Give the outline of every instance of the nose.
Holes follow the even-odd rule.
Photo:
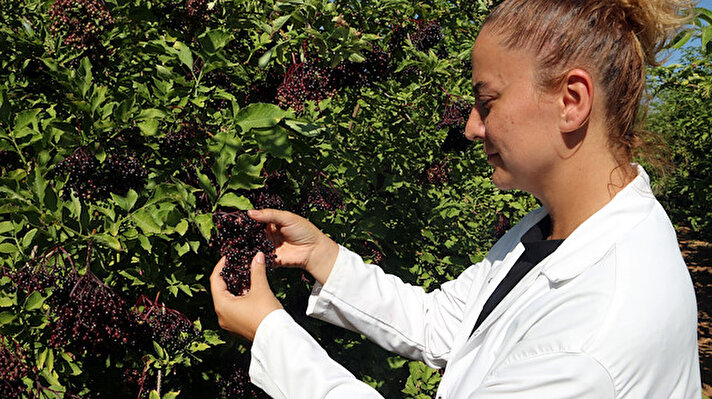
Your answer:
[[[485,136],[485,126],[482,118],[477,106],[472,108],[466,124],[464,134],[468,139],[473,141],[477,139],[484,140]]]

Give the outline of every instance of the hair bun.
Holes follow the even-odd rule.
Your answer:
[[[625,21],[629,25],[639,41],[646,63],[650,65],[660,65],[656,57],[658,52],[667,46],[676,35],[682,25],[690,21],[693,16],[694,3],[689,0],[616,0],[625,15]]]

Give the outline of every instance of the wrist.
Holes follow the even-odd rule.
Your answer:
[[[305,270],[311,274],[321,285],[325,284],[335,264],[339,251],[339,246],[332,240],[324,235],[322,243],[315,248],[312,256],[312,260],[306,265]]]

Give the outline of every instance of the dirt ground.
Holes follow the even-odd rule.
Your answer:
[[[681,227],[678,230],[678,236],[682,252],[692,277],[696,293],[698,305],[698,340],[701,371],[703,386],[703,394],[708,397],[712,396],[712,242],[700,241],[698,235],[691,232],[689,228]]]

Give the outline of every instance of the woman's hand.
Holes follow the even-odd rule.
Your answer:
[[[274,244],[277,257],[276,264],[282,266],[300,267],[306,270],[321,284],[325,283],[334,265],[339,249],[337,244],[306,219],[290,212],[270,209],[248,211],[248,216],[257,221],[267,224],[266,236]]]
[[[265,256],[260,251],[251,262],[251,283],[249,291],[242,296],[236,296],[228,291],[226,283],[220,274],[225,263],[225,256],[221,259],[215,267],[210,278],[211,291],[215,309],[220,327],[247,339],[253,341],[258,326],[267,315],[275,310],[284,308],[270,289],[266,275]]]

